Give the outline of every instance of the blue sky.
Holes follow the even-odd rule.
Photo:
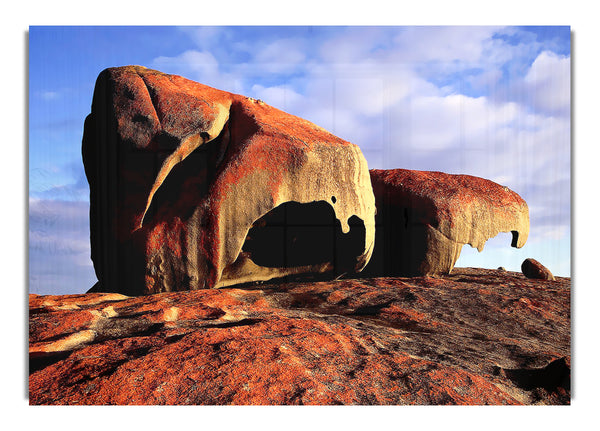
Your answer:
[[[221,89],[261,99],[274,106],[307,119],[360,146],[371,168],[404,168],[470,174],[490,179],[512,188],[529,203],[531,227],[528,243],[520,250],[510,247],[510,234],[502,234],[488,242],[482,254],[466,245],[456,266],[499,267],[517,271],[525,257],[532,257],[547,265],[555,275],[570,276],[571,159],[570,88],[570,27],[292,27],[29,27],[29,280],[31,293],[84,293],[96,281],[89,255],[88,190],[81,160],[81,141],[84,118],[89,112],[95,78],[106,67],[137,64],[177,74]]]

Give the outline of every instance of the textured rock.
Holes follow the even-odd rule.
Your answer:
[[[570,279],[558,277],[555,282],[528,279],[519,273],[457,268],[452,275],[435,278],[381,278],[305,283],[266,284],[244,288],[210,289],[133,297],[111,294],[52,296],[30,295],[29,347],[30,355],[29,395],[31,404],[570,404]]]
[[[555,278],[549,269],[536,260],[531,258],[526,258],[523,262],[521,266],[522,272],[526,277],[534,279],[555,280]]]
[[[372,258],[364,272],[365,276],[448,274],[456,263],[463,245],[468,244],[482,251],[486,241],[501,232],[512,232],[512,246],[520,248],[525,244],[529,231],[529,214],[526,202],[516,193],[505,187],[488,180],[467,175],[457,175],[435,172],[396,169],[392,170],[371,170],[370,174],[377,207],[375,248]]]
[[[136,66],[106,69],[98,76],[90,114],[85,122],[83,144],[84,165],[90,186],[90,214],[92,257],[99,283],[93,290],[137,294],[225,286],[241,282],[263,280],[299,273],[342,273],[360,271],[369,259],[373,247],[375,205],[366,162],[359,148],[307,121],[280,111],[257,100],[214,89],[183,78]]]

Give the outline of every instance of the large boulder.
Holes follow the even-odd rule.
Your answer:
[[[377,207],[375,248],[371,261],[363,273],[365,276],[384,275],[401,275],[405,276],[449,274],[460,255],[463,245],[468,244],[482,251],[486,241],[501,232],[512,232],[512,246],[520,248],[526,243],[529,230],[529,214],[526,202],[516,193],[503,186],[488,180],[472,176],[400,169],[387,170],[371,170],[370,174]]]
[[[373,248],[375,204],[366,161],[358,147],[307,121],[276,109],[258,100],[218,90],[183,78],[138,66],[127,66],[104,70],[97,79],[90,115],[86,118],[83,142],[84,165],[90,186],[90,214],[92,257],[99,282],[92,290],[139,294],[225,286],[298,274],[359,272],[368,262]]]

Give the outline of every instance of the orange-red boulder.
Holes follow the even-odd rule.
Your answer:
[[[84,127],[83,154],[85,169],[90,186],[90,213],[92,257],[99,283],[93,290],[138,294],[216,287],[306,273],[349,273],[360,271],[366,264],[373,250],[375,205],[366,162],[359,148],[307,121],[276,109],[258,100],[222,91],[176,76],[137,66],[127,66],[104,70],[97,79],[91,110]]]
[[[31,404],[266,404],[270,405],[305,404],[570,404],[570,279],[558,277],[556,281],[530,280],[519,273],[457,268],[452,275],[436,278],[381,278],[276,284],[264,284],[259,287],[211,289],[130,297],[117,294],[95,294],[29,297],[29,399]]]
[[[456,175],[443,173],[400,169],[386,170],[373,169],[370,173],[377,206],[375,247],[371,260],[364,272],[365,276],[448,274],[456,263],[463,245],[468,244],[482,251],[486,241],[501,232],[512,232],[512,246],[520,248],[525,244],[529,231],[529,215],[527,203],[516,193],[506,187],[485,179],[468,175]]]
[[[523,262],[521,266],[522,271],[525,276],[529,278],[536,279],[551,280],[555,280],[555,278],[549,269],[536,260],[531,258],[526,258]]]

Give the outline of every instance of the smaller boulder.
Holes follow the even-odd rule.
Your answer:
[[[370,262],[362,273],[363,277],[443,275],[450,274],[466,243],[482,252],[487,240],[503,232],[512,232],[511,247],[522,248],[529,234],[529,211],[525,200],[509,188],[486,179],[467,175],[400,169],[379,170],[373,169],[370,173],[377,211],[375,218],[375,244]]]
[[[551,280],[555,280],[555,278],[549,269],[536,260],[531,258],[526,258],[523,262],[521,266],[522,273],[528,278],[534,279]]]

